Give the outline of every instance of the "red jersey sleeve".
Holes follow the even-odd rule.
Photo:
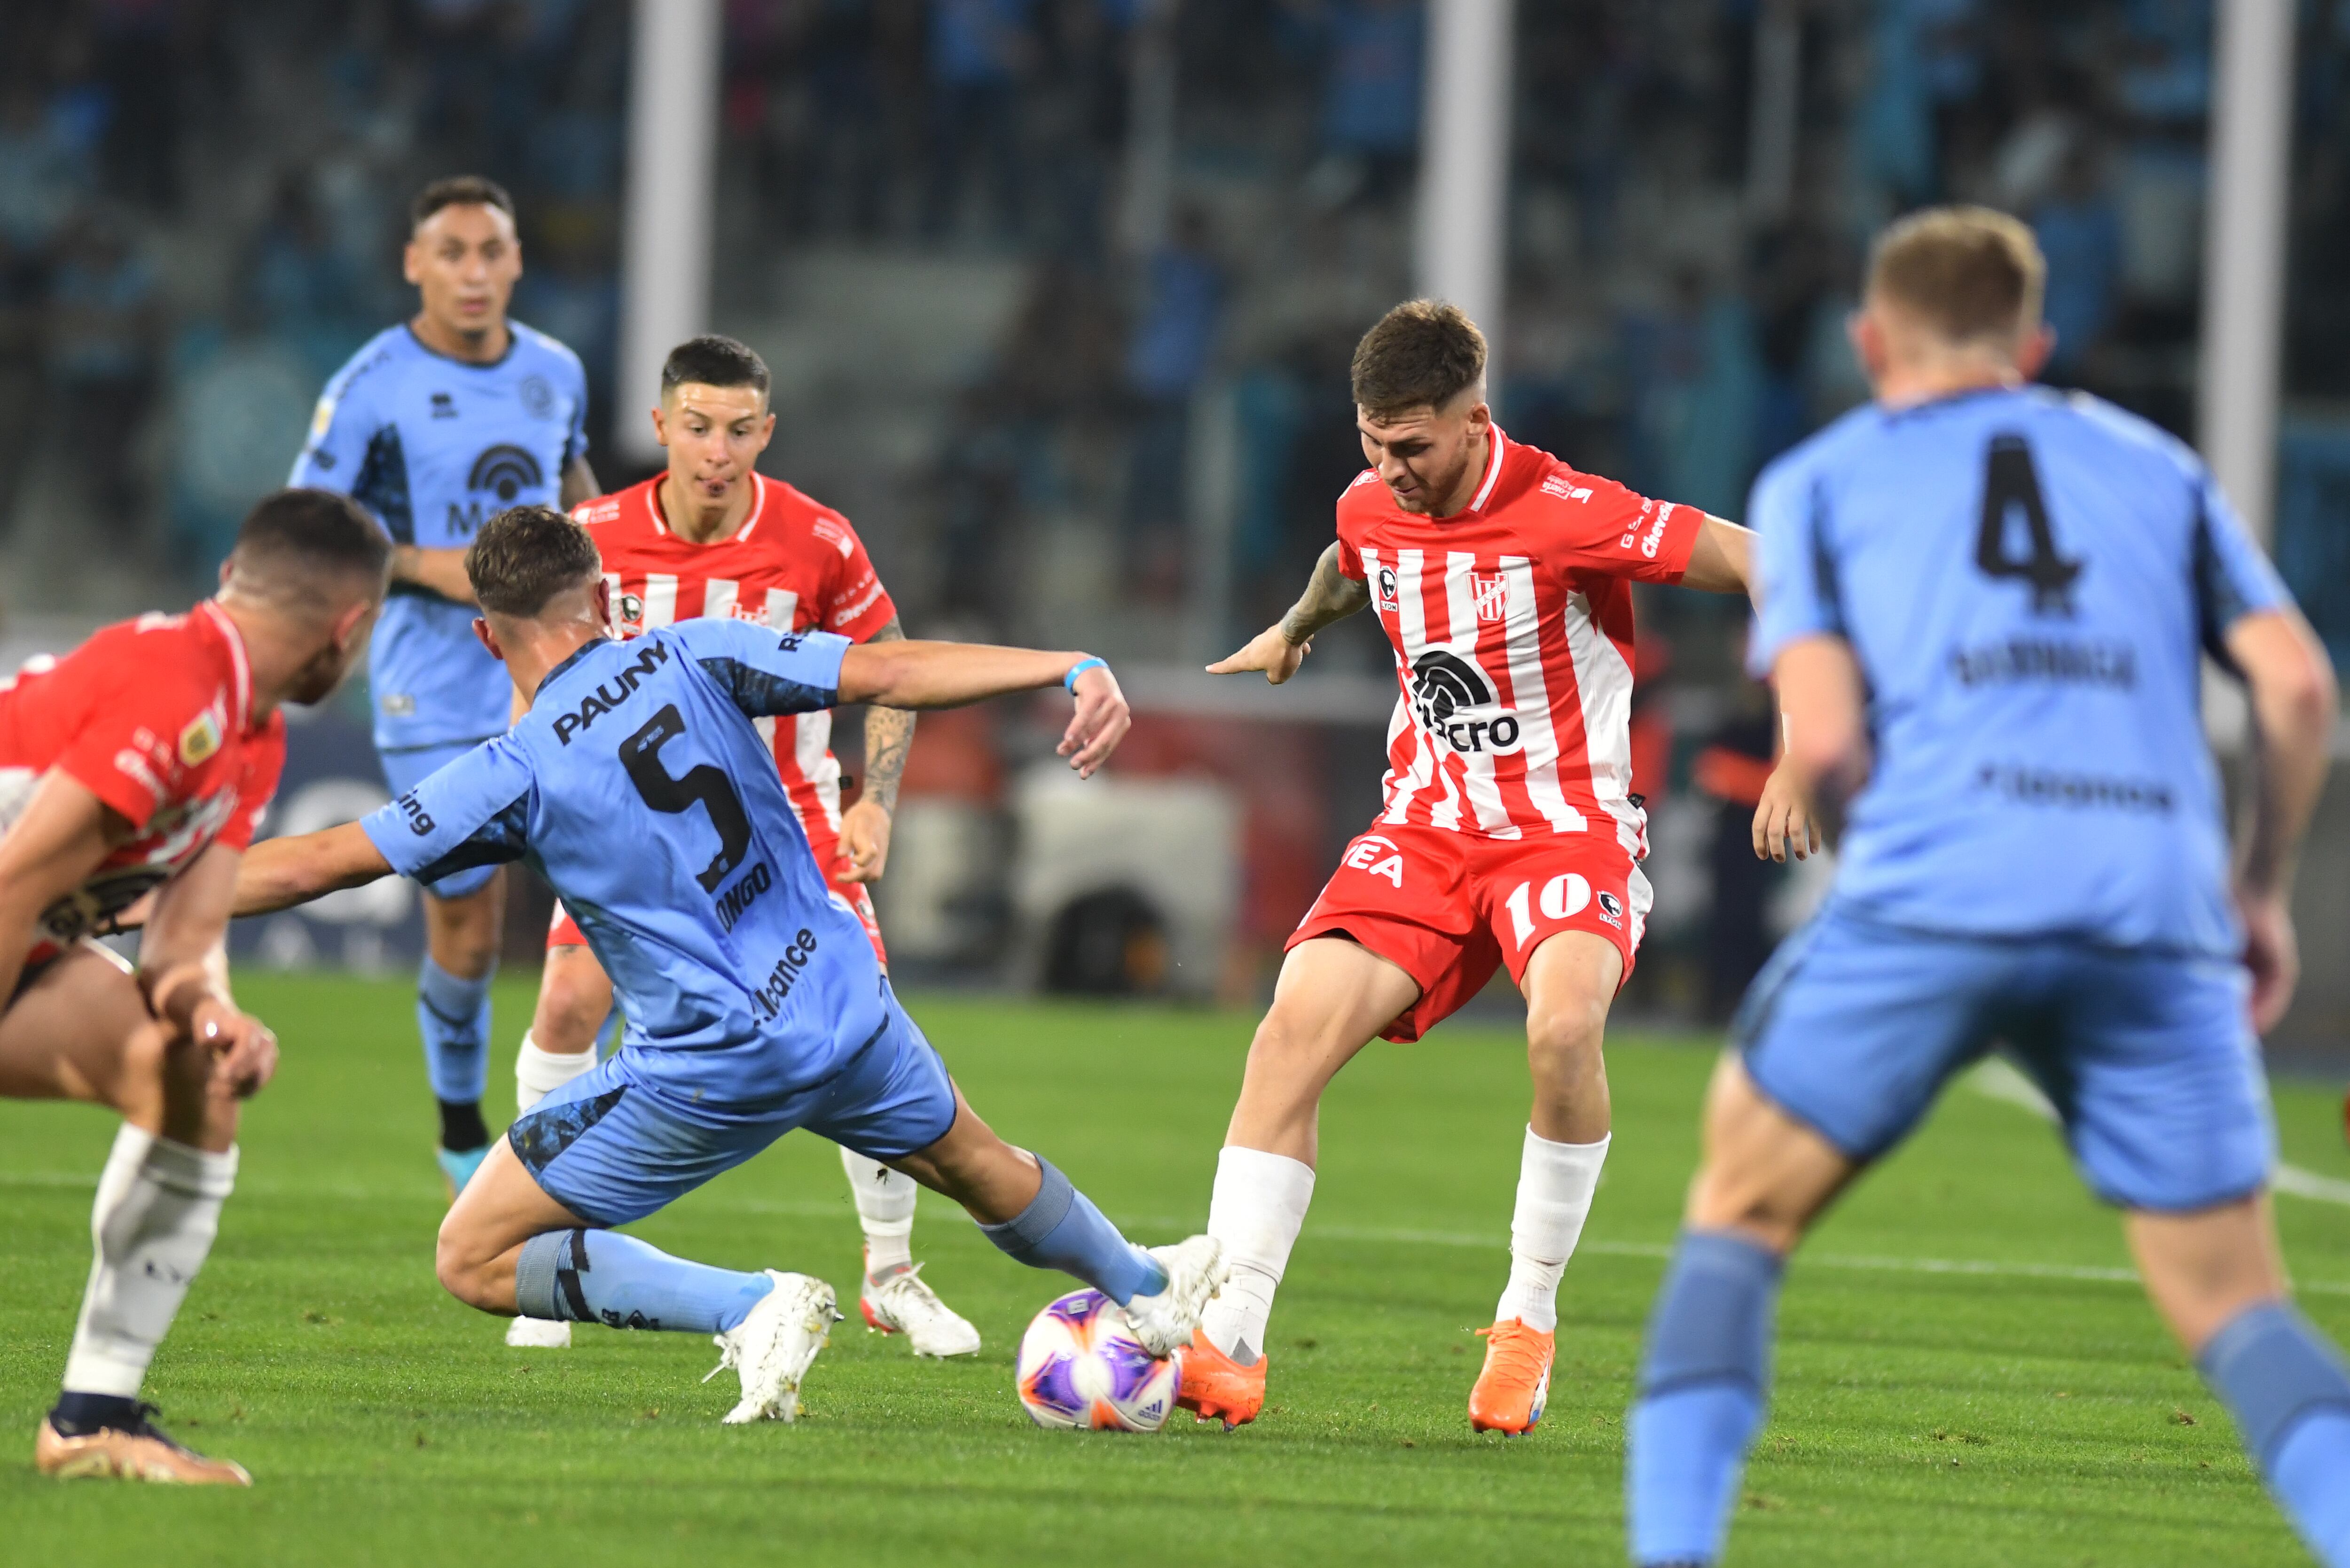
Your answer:
[[[1650,500],[1607,478],[1577,472],[1559,462],[1542,480],[1534,499],[1546,553],[1564,566],[1654,583],[1677,583],[1685,573],[1705,515],[1701,510],[1679,504]]]
[[[282,774],[286,751],[285,722],[282,713],[273,713],[262,731],[247,739],[243,747],[244,768],[236,813],[222,829],[216,842],[239,853],[251,846],[273,802]]]
[[[812,532],[829,556],[823,599],[817,609],[819,629],[846,636],[855,642],[865,642],[896,615],[894,604],[878,576],[858,536],[845,518],[828,512],[816,518]]]
[[[1350,501],[1367,483],[1377,483],[1376,471],[1364,470],[1341,495],[1336,506],[1339,566],[1342,575],[1354,581],[1365,581],[1366,572],[1356,536],[1357,528],[1350,528]]]
[[[89,790],[141,832],[160,809],[178,799],[192,769],[224,743],[224,715],[213,706],[211,691],[120,661],[120,649],[87,649],[97,664],[73,682],[75,701],[68,730],[53,764]]]

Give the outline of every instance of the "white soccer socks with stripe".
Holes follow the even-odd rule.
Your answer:
[[[546,1052],[536,1046],[532,1035],[526,1032],[522,1041],[515,1065],[517,1116],[528,1114],[547,1096],[597,1066],[598,1055],[593,1048],[578,1053],[558,1054]]]
[[[1610,1143],[1610,1137],[1585,1146],[1542,1139],[1529,1126],[1525,1135],[1512,1229],[1512,1265],[1509,1280],[1495,1310],[1495,1322],[1516,1318],[1538,1332],[1555,1332],[1557,1292],[1564,1268],[1573,1254],[1587,1218]]]
[[[1212,1191],[1208,1233],[1219,1241],[1232,1273],[1201,1318],[1201,1327],[1212,1345],[1243,1366],[1253,1364],[1263,1353],[1273,1302],[1311,1201],[1316,1174],[1312,1167],[1285,1156],[1234,1146],[1222,1149]]]
[[[919,1187],[910,1178],[844,1147],[840,1154],[865,1237],[867,1275],[874,1279],[911,1263],[910,1239]]]
[[[136,1397],[152,1356],[167,1333],[214,1239],[222,1208],[234,1185],[238,1160],[236,1149],[213,1154],[125,1125],[120,1130],[100,1180],[91,1216],[95,1256],[63,1380],[67,1393]]]

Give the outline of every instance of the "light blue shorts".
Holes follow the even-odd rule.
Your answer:
[[[506,1140],[545,1191],[576,1214],[607,1227],[641,1219],[759,1153],[785,1134],[803,1127],[870,1158],[887,1161],[925,1147],[944,1136],[956,1116],[954,1089],[941,1058],[893,997],[884,1024],[832,1075],[759,1120],[714,1126],[674,1115],[635,1080],[629,1062],[642,1047],[627,1048],[556,1091],[509,1127]]]
[[[1906,1138],[1952,1075],[2002,1044],[2055,1105],[2077,1169],[2103,1200],[2128,1208],[2178,1213],[2244,1198],[2266,1183],[2276,1154],[2271,1105],[2247,1007],[2248,976],[2236,961],[2126,951],[2061,941],[2002,941],[1926,935],[1887,927],[1832,908],[1785,942],[1749,991],[1732,1031],[1749,1075],[1766,1096],[1857,1162],[1876,1159]]]
[[[446,745],[379,752],[379,762],[393,797],[403,795],[444,765],[473,751],[479,742],[463,742]],[[469,868],[421,885],[429,896],[444,900],[467,898],[484,888],[501,867],[494,865]]]

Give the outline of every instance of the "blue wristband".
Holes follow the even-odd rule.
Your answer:
[[[1107,660],[1101,658],[1090,656],[1082,659],[1066,672],[1064,679],[1065,689],[1074,695],[1076,678],[1084,672],[1093,668],[1107,668]]]

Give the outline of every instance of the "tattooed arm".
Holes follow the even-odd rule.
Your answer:
[[[842,879],[862,884],[879,880],[886,867],[897,795],[917,717],[913,711],[874,705],[867,708],[865,725],[865,783],[858,803],[843,814],[840,848],[848,864]],[[871,643],[905,639],[899,618],[894,616],[868,639]]]
[[[1217,674],[1263,670],[1270,683],[1280,684],[1295,675],[1311,648],[1311,639],[1323,628],[1363,609],[1369,602],[1368,584],[1346,576],[1339,566],[1340,546],[1335,541],[1321,556],[1302,596],[1278,623],[1257,635],[1243,649],[1206,669]]]

